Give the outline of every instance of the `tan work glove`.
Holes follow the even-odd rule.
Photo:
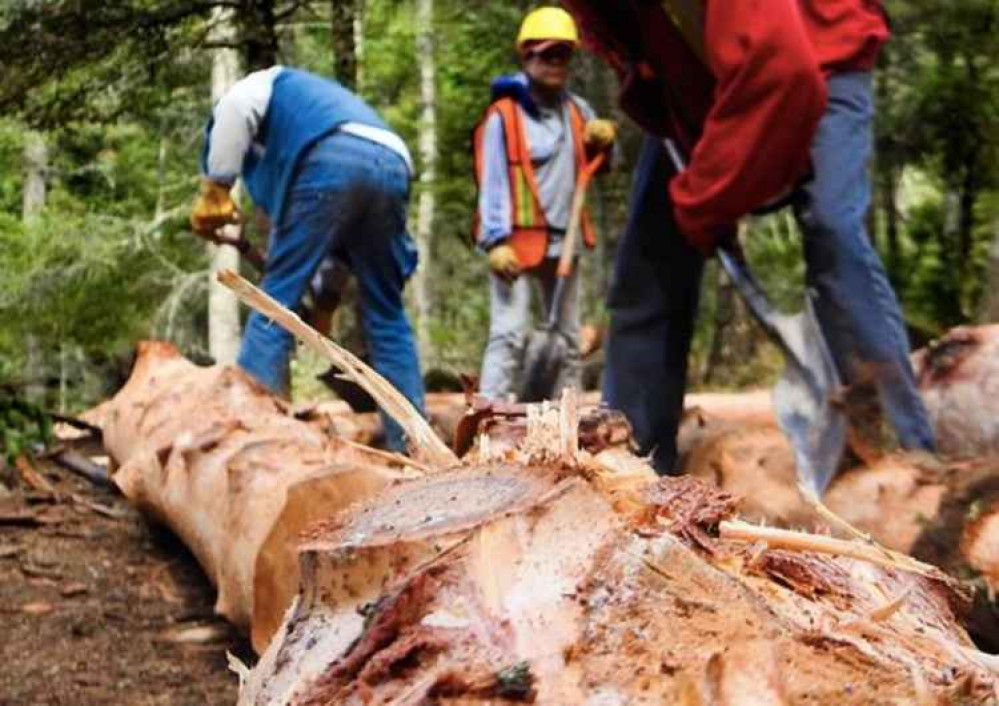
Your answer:
[[[238,211],[230,195],[230,187],[213,181],[204,177],[201,182],[200,191],[191,213],[190,222],[192,229],[201,236],[211,239],[217,230],[226,224],[238,222]]]
[[[513,249],[509,244],[504,243],[491,248],[488,253],[489,265],[491,270],[499,276],[509,280],[513,280],[521,274],[521,265]]]
[[[584,143],[589,147],[599,150],[605,150],[611,148],[616,141],[618,129],[616,123],[612,121],[604,119],[594,119],[586,123],[584,134]]]

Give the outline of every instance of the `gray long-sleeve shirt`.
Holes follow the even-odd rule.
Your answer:
[[[575,151],[571,132],[570,99],[575,102],[587,122],[596,116],[587,102],[578,96],[567,94],[567,98],[556,107],[540,107],[538,115],[534,116],[518,107],[523,118],[542,209],[551,232],[549,256],[554,256],[560,248],[561,237],[568,226],[576,174]],[[504,127],[500,115],[494,113],[486,122],[483,139],[483,171],[478,205],[481,231],[479,246],[485,250],[510,237],[512,231],[509,174]]]

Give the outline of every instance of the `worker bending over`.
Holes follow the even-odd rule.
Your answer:
[[[296,310],[320,263],[329,256],[347,265],[356,277],[361,300],[362,320],[372,365],[421,411],[424,404],[423,383],[412,331],[403,307],[403,287],[417,264],[417,252],[405,224],[412,168],[410,153],[402,140],[390,130],[374,110],[340,84],[297,69],[277,66],[253,73],[236,83],[219,101],[208,124],[202,158],[203,180],[190,220],[195,231],[207,237],[238,216],[229,192],[236,179],[241,176],[256,206],[265,212],[272,223],[262,289],[284,306]],[[278,395],[289,393],[288,363],[294,340],[290,334],[255,311],[249,316],[237,364]],[[402,429],[383,412],[388,446],[394,450],[406,450]]]
[[[885,14],[878,0],[566,0],[565,5],[580,23],[584,38],[616,71],[622,83],[621,105],[649,133],[634,175],[629,219],[617,256],[609,299],[611,318],[604,392],[606,403],[627,413],[643,451],[650,452],[659,472],[674,472],[677,429],[682,409],[689,352],[704,261],[723,239],[734,237],[739,218],[789,195],[803,233],[807,285],[817,293],[816,312],[844,383],[873,385],[903,447],[933,450],[934,436],[915,384],[901,309],[865,228],[870,192],[867,164],[871,151],[873,110],[870,72],[889,33]],[[664,137],[678,143],[689,164],[680,174],[663,149]]]
[[[577,29],[571,17],[561,9],[548,7],[533,11],[523,21],[516,43],[524,71],[496,79],[491,86],[492,102],[475,131],[476,173],[479,185],[476,238],[479,248],[488,254],[490,273],[490,332],[482,366],[480,390],[485,397],[506,399],[515,396],[530,321],[531,279],[539,286],[546,312],[551,305],[555,289],[557,261],[569,223],[571,204],[578,176],[588,160],[613,146],[617,129],[611,121],[594,119],[594,112],[583,99],[567,90],[571,61],[578,42]],[[566,386],[579,387],[581,374],[580,350],[579,271],[575,266],[565,283],[555,325],[567,344],[567,352],[553,395]],[[583,241],[592,248],[596,238],[588,214],[583,213],[582,226]]]

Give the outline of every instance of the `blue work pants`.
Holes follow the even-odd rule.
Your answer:
[[[283,305],[296,310],[320,262],[330,253],[347,264],[357,279],[364,330],[372,366],[423,412],[424,388],[413,333],[404,309],[403,289],[418,260],[415,247],[406,227],[406,209],[409,193],[409,174],[401,157],[382,145],[346,133],[334,133],[320,141],[305,154],[289,191],[283,222],[273,228],[262,289]],[[240,366],[273,391],[284,394],[288,388],[288,363],[294,342],[290,333],[254,311],[247,323],[238,360]],[[405,451],[402,429],[382,412],[388,445],[392,450]]]

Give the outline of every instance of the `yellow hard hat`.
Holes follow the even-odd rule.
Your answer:
[[[531,12],[524,19],[517,38],[518,47],[527,42],[538,41],[562,41],[577,45],[579,41],[578,31],[575,22],[569,13],[559,7],[542,7]]]

